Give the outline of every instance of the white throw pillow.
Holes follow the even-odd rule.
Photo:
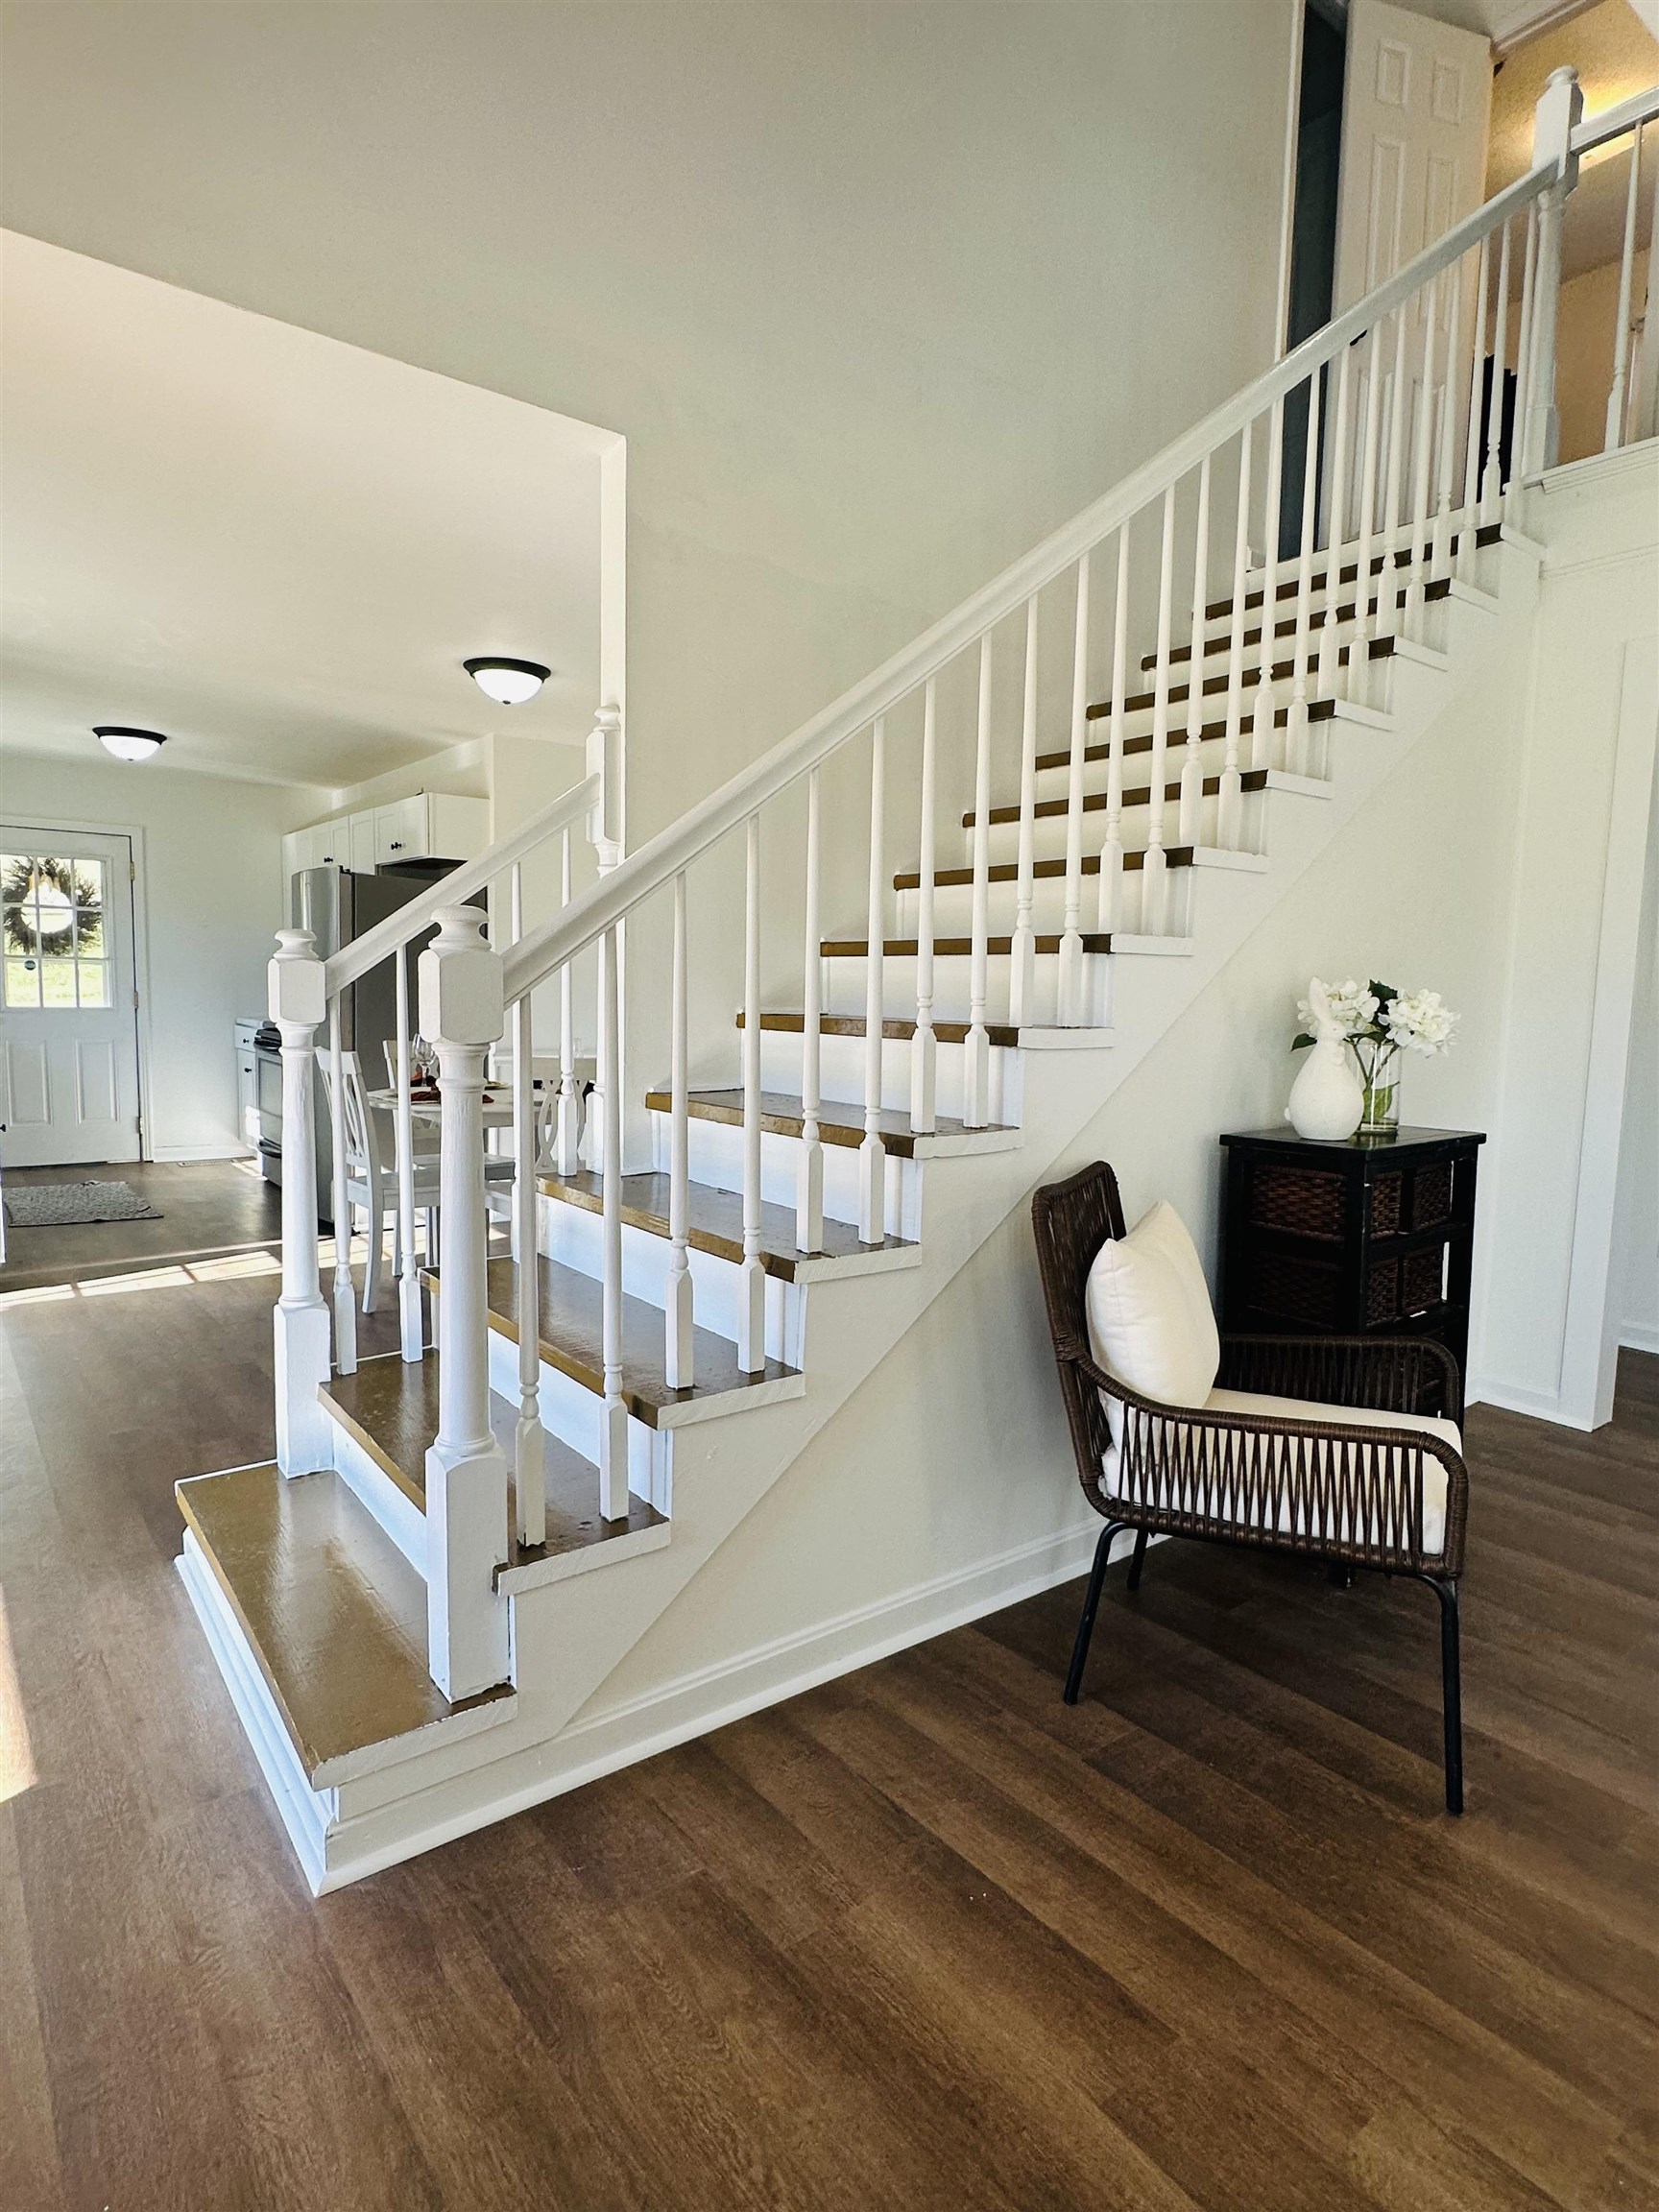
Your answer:
[[[1201,1263],[1186,1226],[1173,1207],[1160,1199],[1122,1238],[1106,1240],[1092,1265],[1086,1287],[1086,1310],[1092,1352],[1097,1363],[1138,1394],[1170,1406],[1201,1407],[1214,1385],[1220,1356],[1219,1337]],[[1120,1406],[1103,1393],[1115,1442],[1119,1431]]]

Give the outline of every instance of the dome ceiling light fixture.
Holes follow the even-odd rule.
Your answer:
[[[162,733],[135,728],[120,726],[94,726],[94,733],[108,752],[119,760],[129,763],[140,763],[153,759],[167,740]]]
[[[552,673],[548,667],[531,661],[496,656],[470,658],[462,664],[484,692],[498,704],[510,706],[524,703],[535,695]]]

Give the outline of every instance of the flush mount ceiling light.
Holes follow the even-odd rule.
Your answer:
[[[138,763],[154,758],[167,739],[163,734],[146,730],[118,726],[95,726],[94,733],[108,753],[124,762]]]
[[[533,697],[552,672],[548,667],[531,661],[493,656],[469,659],[463,663],[466,670],[488,696],[503,705],[520,704]]]

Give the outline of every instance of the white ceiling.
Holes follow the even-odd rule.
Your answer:
[[[33,752],[89,754],[93,723],[132,723],[168,733],[164,762],[223,775],[345,787],[495,730],[567,741],[586,734],[597,698],[599,472],[613,434],[13,233],[0,233],[5,375],[0,397],[0,744]],[[492,651],[546,662],[556,673],[535,701],[508,710],[486,699],[459,666],[464,658]]]

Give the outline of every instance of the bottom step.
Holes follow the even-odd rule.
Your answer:
[[[454,1704],[445,1697],[428,1673],[425,1582],[340,1477],[329,1471],[285,1479],[274,1462],[179,1481],[175,1491],[194,1548],[239,1627],[311,1789],[320,1791],[507,1719],[517,1707],[516,1692],[504,1684]]]

